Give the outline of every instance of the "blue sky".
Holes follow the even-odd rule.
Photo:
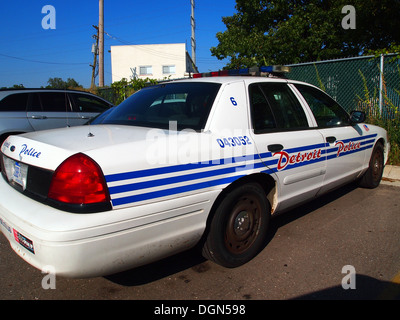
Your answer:
[[[0,87],[22,84],[26,87],[38,87],[47,85],[47,81],[50,77],[73,78],[86,88],[90,86],[93,57],[91,50],[95,30],[91,25],[98,25],[98,0],[32,0],[2,0],[0,4],[0,71]],[[186,43],[188,52],[191,53],[190,39],[191,35],[190,18],[191,7],[190,0],[150,0],[144,1],[112,0],[104,0],[105,6],[105,66],[105,85],[111,84],[111,65],[110,46],[129,44]],[[227,30],[222,21],[222,16],[232,16],[235,12],[235,0],[196,0],[195,15],[196,19],[197,63],[200,72],[220,69],[226,64],[211,56],[210,48],[217,45],[216,32]],[[56,29],[42,29],[42,19],[47,15],[42,13],[42,8],[46,5],[52,5],[56,11]]]

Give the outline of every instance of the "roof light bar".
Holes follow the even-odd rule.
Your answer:
[[[211,77],[224,76],[267,76],[274,75],[286,73],[290,72],[290,67],[279,65],[272,66],[268,66],[256,67],[237,69],[227,70],[216,71],[203,73],[199,73],[193,74],[193,78]]]

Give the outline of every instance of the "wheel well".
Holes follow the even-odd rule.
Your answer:
[[[276,193],[277,195],[276,188],[276,181],[270,175],[263,173],[256,173],[238,179],[236,180],[224,189],[222,191],[218,196],[213,205],[210,211],[210,215],[209,215],[207,224],[211,220],[213,213],[218,206],[226,195],[239,186],[248,183],[256,183],[260,185],[264,191],[267,198],[270,204],[271,208],[271,214],[273,213],[276,207],[276,198],[277,200]]]
[[[241,178],[235,181],[226,188],[225,188],[221,194],[225,192],[229,192],[233,189],[242,184],[254,182],[259,184],[263,189],[266,195],[266,196],[276,187],[276,183],[274,179],[269,175],[264,173],[256,173]],[[271,205],[272,207],[272,202]]]
[[[268,200],[270,204],[271,210],[270,214],[272,215],[276,207],[277,203],[277,191],[276,181],[270,175],[263,173],[256,173],[238,179],[236,180],[224,189],[222,191],[218,196],[214,202],[207,218],[206,228],[201,239],[198,244],[201,248],[210,227],[210,225],[216,209],[217,209],[224,197],[237,187],[246,183],[256,183],[260,185],[263,189]]]
[[[384,163],[386,164],[387,160],[388,162],[389,150],[387,150],[387,146],[385,142],[384,138],[380,138],[380,140],[379,138],[375,145],[380,144],[383,146],[384,154]]]

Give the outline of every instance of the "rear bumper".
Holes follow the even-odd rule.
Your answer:
[[[5,235],[14,251],[23,259],[35,267],[42,270],[47,266],[51,266],[57,275],[77,278],[101,276],[118,272],[146,264],[192,247],[197,243],[204,231],[208,212],[210,208],[210,198],[217,196],[211,192],[165,201],[160,204],[152,204],[136,207],[91,214],[74,214],[63,212],[35,201],[21,194],[9,186],[0,176],[0,230]]]

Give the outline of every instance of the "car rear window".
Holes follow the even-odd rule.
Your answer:
[[[10,94],[0,101],[0,111],[26,111],[27,104],[29,93],[17,93],[15,94]]]
[[[102,119],[101,123],[106,124],[117,124],[161,128],[169,129],[170,122],[175,122],[178,130],[188,128],[196,130],[203,129],[216,96],[221,85],[216,83],[184,82],[179,83],[172,83],[162,84],[145,88],[137,92],[123,102],[105,117]]]

